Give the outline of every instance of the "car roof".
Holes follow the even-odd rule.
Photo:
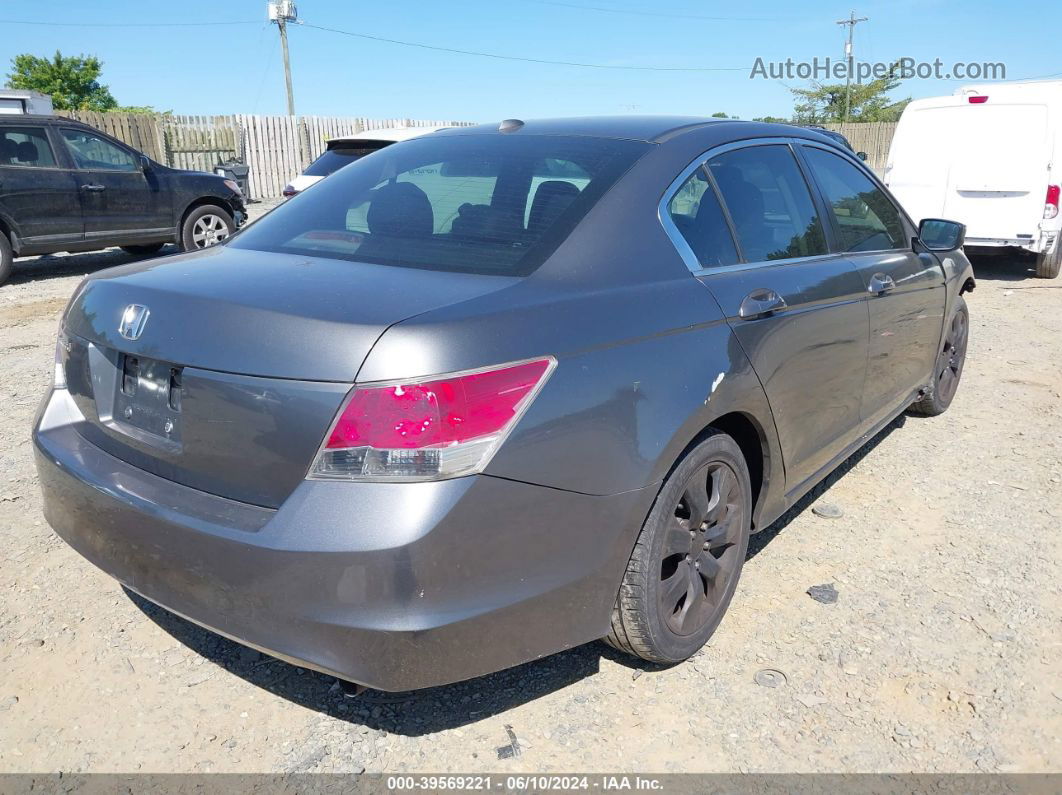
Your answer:
[[[738,120],[685,116],[628,115],[624,116],[600,116],[534,119],[522,121],[507,134],[518,133],[534,135],[563,135],[626,139],[650,142],[659,142],[684,131],[709,125],[730,123],[749,124]],[[441,135],[494,134],[499,133],[500,121],[440,131]]]
[[[90,129],[94,129],[89,125],[78,120],[66,117],[53,115],[47,115],[25,114],[17,113],[19,114],[6,114],[0,115],[0,123],[7,124],[14,124],[24,121],[37,124],[50,123],[60,123],[66,125],[82,127]]]

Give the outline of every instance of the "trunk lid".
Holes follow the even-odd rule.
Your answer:
[[[209,493],[266,507],[278,507],[301,481],[368,352],[388,326],[422,312],[500,290],[518,280],[512,278],[445,273],[217,247],[197,253],[121,267],[92,277],[74,299],[64,321],[68,342],[65,365],[69,388],[86,421],[78,427],[83,436],[115,457],[160,476]],[[140,335],[132,341],[118,332],[130,304],[147,310]]]

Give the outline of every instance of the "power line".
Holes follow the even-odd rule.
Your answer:
[[[699,72],[748,71],[748,67],[670,67],[613,65],[551,60],[466,50],[425,44],[400,40],[326,27],[300,21],[300,26],[368,40],[435,51],[502,60],[551,65],[610,70],[666,72]]]
[[[229,21],[177,22],[142,23],[100,23],[33,21],[0,19],[0,24],[12,24],[57,27],[74,27],[83,28],[88,27],[103,28],[135,27],[140,28],[163,27],[212,26],[223,26],[259,24],[259,21]]]
[[[650,11],[635,9],[623,9],[594,6],[565,2],[558,0],[526,0],[524,1],[538,4],[608,13],[663,18],[714,21],[769,22],[791,21],[793,17],[742,17],[718,16]]]

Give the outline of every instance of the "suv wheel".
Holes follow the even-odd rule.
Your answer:
[[[651,662],[669,664],[687,659],[701,648],[718,626],[732,599],[747,552],[752,514],[751,483],[747,465],[738,445],[729,435],[715,431],[682,460],[665,482],[644,525],[627,567],[612,614],[612,630],[604,640],[615,648]]]
[[[203,205],[192,210],[185,219],[181,232],[181,249],[187,251],[210,247],[227,238],[235,232],[236,228],[233,218],[227,211],[216,205]]]
[[[0,231],[0,284],[6,282],[13,270],[13,252],[6,234]]]

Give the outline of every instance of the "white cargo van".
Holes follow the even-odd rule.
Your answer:
[[[883,180],[914,220],[932,217],[959,221],[967,225],[966,250],[972,253],[1021,249],[1036,256],[1036,275],[1045,278],[1057,277],[1062,261],[1059,206],[1062,160],[1062,81],[1034,81],[964,86],[953,95],[912,101],[903,112],[891,145]]]

